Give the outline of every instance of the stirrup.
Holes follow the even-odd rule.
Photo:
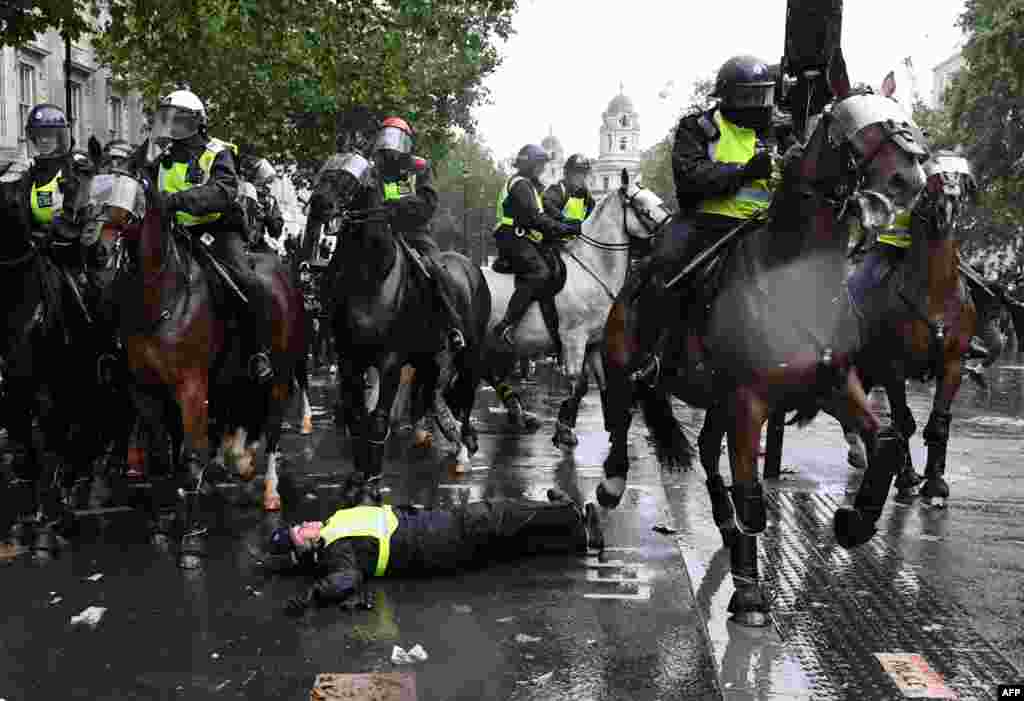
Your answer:
[[[629,375],[630,380],[635,383],[642,383],[652,387],[657,385],[661,375],[661,362],[660,355],[656,353],[651,353],[645,361],[642,366]]]
[[[514,332],[514,327],[501,322],[499,325],[494,328],[494,337],[509,347],[514,347],[515,343],[512,335]]]
[[[261,351],[251,356],[248,365],[248,372],[250,377],[257,382],[262,383],[271,379],[274,373],[272,364],[268,353]],[[261,363],[264,363],[262,371],[258,372],[260,368]]]
[[[460,329],[453,327],[448,330],[447,339],[451,352],[457,352],[463,350],[467,344],[465,337]]]

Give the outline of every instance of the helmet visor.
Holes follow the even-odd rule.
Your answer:
[[[65,127],[29,127],[26,132],[32,155],[39,158],[49,158],[62,156],[70,150],[70,130]]]
[[[382,129],[378,132],[375,143],[375,150],[393,150],[405,154],[411,153],[412,149],[412,137],[406,132],[399,128],[389,126]]]
[[[160,138],[168,138],[176,140],[186,139],[194,135],[198,132],[200,124],[200,118],[199,114],[191,110],[171,105],[161,105],[157,111],[154,122],[153,133]]]
[[[732,88],[726,99],[726,104],[730,107],[743,108],[770,107],[774,105],[774,84],[738,84]]]

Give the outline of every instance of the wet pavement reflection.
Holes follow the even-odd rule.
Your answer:
[[[900,692],[873,654],[919,653],[961,699],[987,698],[993,680],[1021,680],[1023,594],[1020,583],[1024,488],[1018,486],[1024,365],[1009,363],[989,370],[991,389],[984,392],[966,379],[955,407],[948,470],[953,496],[946,511],[889,504],[879,524],[881,534],[857,552],[838,549],[831,533],[831,512],[855,490],[861,474],[847,467],[842,432],[833,420],[822,416],[809,429],[787,431],[783,478],[769,484],[769,528],[762,540],[763,570],[775,593],[773,626],[757,630],[731,624],[725,610],[733,589],[728,557],[711,517],[702,471],[660,474],[639,420],[632,435],[630,487],[619,508],[602,516],[608,548],[600,557],[541,557],[453,577],[375,581],[372,610],[350,613],[325,608],[294,621],[283,614],[283,603],[307,584],[304,578],[267,574],[260,565],[261,549],[268,532],[283,523],[330,516],[351,465],[348,444],[333,426],[331,376],[321,373],[314,381],[314,434],[287,433],[281,474],[284,514],[263,514],[260,482],[225,485],[222,498],[203,501],[202,517],[210,529],[197,570],[179,570],[174,539],[152,536],[151,501],[173,499],[156,479],[148,487],[113,485],[110,507],[84,513],[77,534],[52,559],[34,557],[27,543],[8,543],[0,553],[0,699],[63,698],[70,688],[89,699],[307,699],[317,674],[411,673],[418,699],[837,699],[900,698]],[[454,474],[443,466],[444,445],[415,449],[408,429],[393,432],[384,482],[389,502],[445,507],[486,498],[543,498],[556,485],[580,501],[592,499],[608,444],[596,391],[585,397],[577,428],[580,444],[569,453],[550,444],[561,390],[543,367],[537,381],[527,384],[524,399],[544,422],[534,436],[511,433],[495,393],[482,389],[475,416],[481,447],[468,473]],[[392,648],[422,645],[430,657],[409,667],[392,664]],[[912,385],[909,400],[920,427],[927,421],[931,389]],[[96,627],[71,626],[69,619],[90,606],[107,608]],[[703,413],[679,405],[677,413],[695,439]],[[0,526],[7,530],[11,494],[1,492]],[[912,442],[915,463],[923,466],[924,450],[918,435]],[[676,527],[677,535],[652,532],[655,523]],[[884,397],[872,396],[884,415]]]

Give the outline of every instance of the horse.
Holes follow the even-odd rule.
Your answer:
[[[873,415],[850,356],[857,344],[856,327],[842,293],[851,218],[857,214],[866,230],[889,223],[897,206],[909,206],[925,184],[923,137],[918,137],[896,104],[879,96],[852,93],[839,52],[826,73],[836,103],[818,118],[805,145],[788,150],[779,187],[766,220],[753,220],[738,228],[711,270],[688,283],[694,297],[678,314],[664,317],[671,330],[659,374],[652,387],[635,386],[630,375],[633,337],[628,331],[654,290],[642,290],[633,305],[618,299],[609,314],[605,340],[605,368],[608,384],[604,411],[612,442],[596,497],[601,505],[614,509],[624,493],[629,468],[628,433],[634,399],[639,398],[657,449],[684,462],[682,431],[669,402],[670,394],[707,411],[698,442],[701,461],[707,473],[714,518],[731,553],[731,567],[736,588],[728,607],[739,625],[766,626],[771,605],[758,577],[756,536],[765,528],[764,498],[756,469],[762,425],[774,407],[797,406],[813,417],[818,396],[839,392],[873,444],[877,444],[855,507],[835,514],[836,539],[867,541],[880,511],[872,485],[892,474],[888,436]],[[722,439],[728,433],[733,482],[730,493],[717,474]]]
[[[326,160],[314,184],[304,249],[310,251],[322,222],[328,223],[328,233],[338,233],[338,243],[330,263],[332,332],[339,361],[338,386],[340,417],[352,435],[355,469],[373,476],[382,472],[384,445],[390,430],[390,416],[404,364],[413,366],[417,380],[431,398],[443,435],[456,446],[453,457],[455,471],[465,470],[479,443],[470,419],[481,376],[486,327],[491,311],[491,293],[480,269],[460,253],[442,253],[443,263],[458,285],[453,297],[464,322],[465,347],[454,353],[442,349],[432,289],[417,254],[392,230],[386,214],[378,205],[380,198],[371,180],[371,165],[358,151],[335,154]],[[368,408],[366,378],[371,367],[379,379],[374,407]],[[417,419],[427,408],[417,401],[413,414]]]
[[[239,477],[247,481],[255,477],[254,454],[260,437],[265,435],[267,464],[262,507],[267,511],[280,511],[282,502],[278,491],[281,424],[294,387],[303,395],[303,408],[308,408],[304,359],[304,320],[302,298],[283,265],[271,254],[249,254],[249,262],[271,289],[274,309],[271,347],[275,378],[264,388],[250,380],[218,300],[230,293],[214,271],[219,265],[201,242],[178,228],[147,172],[150,166],[142,149],[128,165],[93,176],[88,184],[87,226],[99,232],[101,243],[118,254],[108,257],[114,277],[106,292],[115,307],[118,331],[131,375],[137,407],[158,423],[161,418],[171,433],[173,463],[184,482],[180,495],[208,493],[212,476],[234,463]],[[220,446],[210,462],[211,416],[221,430]],[[90,154],[97,159],[102,149],[95,137],[89,143]]]
[[[970,174],[963,157],[939,153],[925,165],[929,180],[924,196],[915,207],[911,221],[911,245],[902,255],[888,246],[876,244],[848,281],[851,298],[857,301],[867,342],[854,358],[866,390],[882,385],[889,398],[893,423],[905,442],[916,432],[916,425],[906,400],[906,379],[936,380],[932,412],[922,434],[928,450],[924,477],[919,494],[926,504],[944,508],[950,490],[944,478],[952,403],[958,393],[964,367],[963,358],[978,327],[979,310],[992,315],[992,307],[1012,306],[1012,301],[999,294],[987,292],[982,282],[976,283],[978,300],[972,295],[960,256],[955,225],[969,194]],[[912,501],[922,477],[915,472],[908,449],[906,459],[896,475],[897,501]],[[848,419],[839,408],[829,406],[825,409],[848,425]],[[994,355],[1002,348],[989,348]]]
[[[0,267],[3,290],[0,303],[3,331],[0,337],[0,364],[4,394],[4,420],[10,439],[24,448],[24,459],[15,466],[14,497],[20,503],[14,530],[20,531],[27,522],[41,527],[40,537],[57,521],[67,530],[72,524],[72,510],[82,495],[76,487],[89,484],[94,466],[111,437],[106,413],[96,411],[95,404],[110,406],[107,387],[103,386],[96,363],[102,348],[102,337],[83,298],[83,288],[64,265],[75,244],[64,245],[46,240],[34,240],[23,202],[22,172],[9,171],[11,163],[0,170]],[[37,418],[47,446],[55,451],[60,462],[48,486],[32,425]],[[50,485],[60,489],[59,499],[51,499]]]
[[[621,176],[621,186],[600,201],[590,216],[583,221],[580,236],[563,248],[561,254],[565,267],[564,285],[553,298],[559,319],[559,338],[567,384],[571,387],[570,394],[561,404],[552,441],[557,446],[570,449],[578,443],[575,427],[580,402],[588,390],[587,365],[592,369],[603,397],[604,377],[600,354],[600,343],[608,313],[629,272],[630,251],[634,242],[647,243],[671,217],[655,193],[630,182],[625,168]],[[489,347],[487,369],[488,379],[507,409],[511,424],[527,431],[535,430],[540,424],[533,415],[523,410],[521,400],[506,381],[516,362],[554,349],[556,345],[544,321],[538,303],[534,303],[515,331],[513,351],[493,343]],[[514,290],[514,277],[498,260],[493,268],[483,270],[494,301],[488,328],[493,328],[501,319]]]

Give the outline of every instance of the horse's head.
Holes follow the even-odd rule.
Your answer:
[[[929,233],[933,237],[950,235],[954,225],[966,207],[973,203],[977,195],[977,186],[969,163],[965,157],[956,153],[947,151],[939,151],[934,154],[924,167],[927,177],[926,191],[922,205],[926,215],[930,216],[934,225]]]
[[[627,170],[623,169],[621,175],[621,183],[618,193],[624,212],[624,222],[625,230],[631,240],[649,240],[658,233],[663,226],[671,219],[671,213],[664,207],[663,202],[655,193],[634,183],[630,183]]]
[[[310,200],[310,217],[325,222],[329,222],[347,209],[370,182],[372,164],[357,152],[335,153],[327,159],[321,167],[314,180]]]

